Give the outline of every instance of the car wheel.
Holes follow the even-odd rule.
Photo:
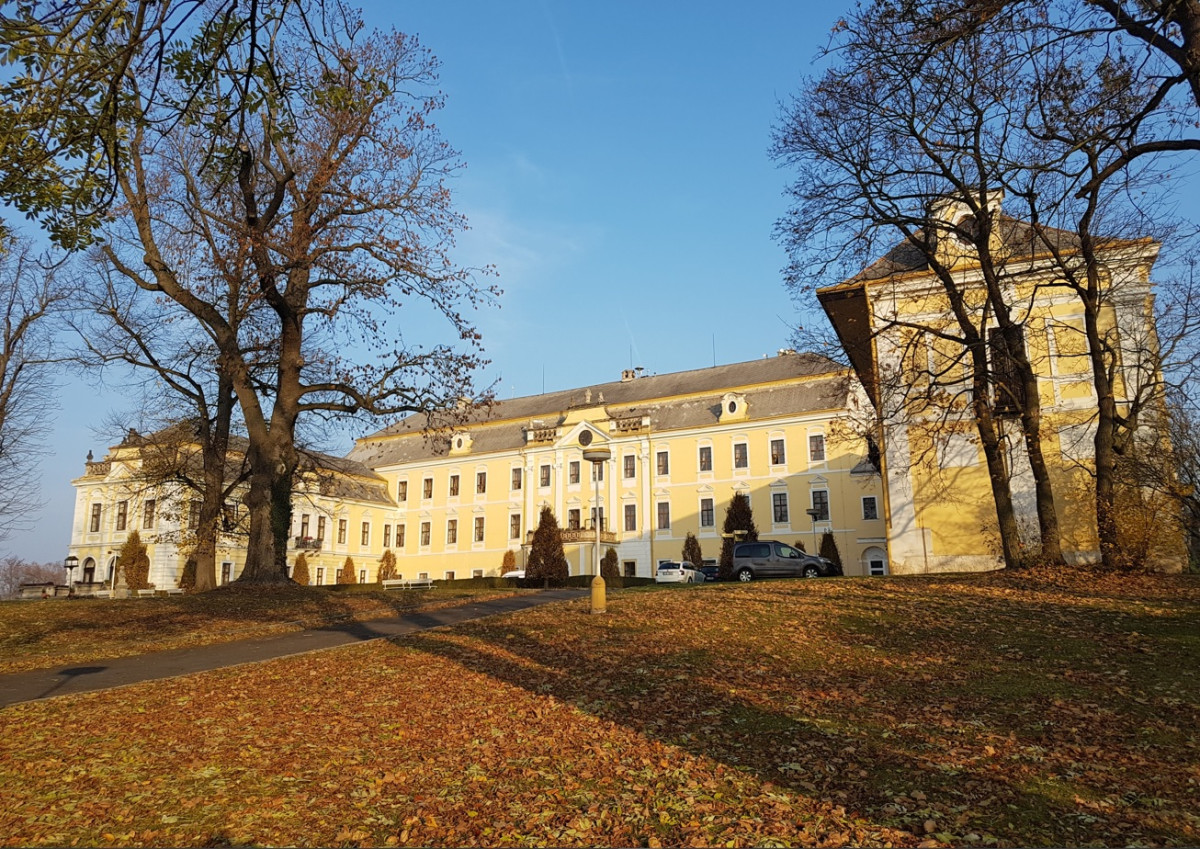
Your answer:
[[[808,578],[815,578],[820,577],[820,572],[817,567],[810,565],[803,568],[803,577]]]
[[[737,579],[741,582],[750,582],[753,578],[753,574],[751,570],[747,568],[743,568],[737,572]]]

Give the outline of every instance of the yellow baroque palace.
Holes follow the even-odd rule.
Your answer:
[[[971,362],[943,280],[932,270],[924,249],[903,242],[858,275],[816,292],[874,408],[885,490],[889,565],[894,574],[986,570],[1000,567],[996,510],[972,409]],[[955,236],[973,226],[974,217],[963,202],[945,201],[934,212],[942,219],[933,254],[950,273],[954,291],[962,293],[962,310],[986,346],[990,399],[1011,481],[1015,511],[1024,543],[1038,546],[1035,486],[1016,406],[998,389],[1011,374],[1004,345],[1021,344],[1035,373],[1041,417],[1039,432],[1060,524],[1063,553],[1069,563],[1099,562],[1094,486],[1094,445],[1098,404],[1085,332],[1085,314],[1079,297],[1064,283],[1066,274],[1084,274],[1081,244],[1075,233],[1047,228],[1038,230],[995,209],[990,252],[999,262],[996,272],[1019,332],[1016,342],[1003,341],[984,295],[983,269],[970,241]],[[1162,446],[1165,434],[1151,272],[1161,246],[1151,239],[1099,241],[1094,266],[1101,296],[1096,325],[1111,354],[1115,405],[1122,414],[1138,404],[1141,444]],[[1167,571],[1180,571],[1185,559],[1181,530],[1171,510],[1158,510],[1145,562]],[[1156,496],[1145,491],[1139,497],[1144,508]]]
[[[858,435],[854,420],[868,402],[854,374],[823,357],[786,351],[761,360],[656,376],[629,369],[619,381],[491,403],[448,430],[435,431],[421,414],[358,441],[346,458],[312,455],[295,488],[289,565],[304,551],[313,583],[333,583],[347,558],[352,558],[359,582],[374,582],[384,550],[394,552],[400,578],[443,580],[500,575],[506,551],[521,569],[543,505],[551,507],[561,527],[572,574],[591,574],[597,517],[602,548],[615,548],[623,575],[651,578],[659,561],[680,559],[686,534],[698,537],[706,559],[718,558],[725,511],[735,492],[749,496],[760,538],[780,539],[815,551],[824,532],[833,532],[847,575],[888,573],[882,483],[868,440]],[[70,553],[79,558],[84,582],[109,581],[120,546],[137,529],[150,550],[151,580],[160,589],[177,584],[189,546],[190,500],[177,484],[147,485],[139,470],[148,440],[133,434],[75,480],[76,506]],[[233,506],[217,557],[219,581],[236,579],[243,564],[240,517]],[[584,459],[584,449],[608,448],[610,459],[597,465]]]
[[[349,557],[360,582],[374,582],[383,552],[393,551],[401,578],[441,580],[501,575],[507,553],[520,570],[543,505],[559,520],[573,575],[592,572],[598,521],[601,548],[615,548],[623,575],[652,578],[660,561],[680,559],[686,534],[695,534],[707,559],[718,558],[725,512],[735,492],[749,496],[759,535],[816,550],[824,532],[833,533],[847,575],[879,575],[992,569],[1001,565],[989,477],[972,417],[970,358],[959,343],[946,288],[919,247],[904,242],[856,276],[817,293],[852,365],[848,369],[820,355],[787,351],[760,360],[649,377],[631,369],[614,382],[502,401],[462,412],[466,419],[447,429],[418,414],[359,441],[346,458],[311,454],[295,488],[289,565],[304,551],[313,583],[333,583]],[[1097,406],[1079,300],[1060,279],[1080,245],[1070,232],[1039,230],[998,212],[992,246],[1020,334],[1003,345],[1022,344],[1035,371],[1041,414],[1040,434],[1060,518],[1064,554],[1073,562],[1097,561],[1092,460]],[[70,554],[78,557],[85,582],[107,581],[123,540],[136,528],[150,547],[152,580],[160,589],[177,583],[189,548],[190,511],[188,496],[178,484],[148,485],[142,470],[148,439],[132,435],[74,481],[77,497]],[[1151,240],[1109,240],[1098,247],[1103,298],[1096,323],[1113,353],[1117,408],[1138,406],[1142,433],[1161,437],[1162,408],[1150,274],[1160,246]],[[947,202],[937,210],[945,235],[934,246],[985,346],[992,394],[1009,368],[985,299],[980,264],[967,239],[955,239],[973,220],[963,203]],[[1036,546],[1034,486],[1015,409],[990,398],[1000,427],[1018,520]],[[1165,515],[1153,520],[1147,560],[1169,571],[1181,568],[1184,552],[1177,522]],[[245,560],[237,504],[233,504],[217,558],[220,581],[236,579]],[[606,449],[609,459],[593,466],[584,450]]]

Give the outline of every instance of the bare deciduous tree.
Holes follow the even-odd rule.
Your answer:
[[[18,557],[8,556],[0,560],[0,598],[8,598],[16,595],[21,584],[53,583],[57,585],[65,581],[66,575],[62,564],[31,562]]]
[[[1016,414],[1035,489],[1042,557],[1058,563],[1061,553],[1053,485],[1041,448],[1043,426],[1038,376],[1046,364],[1024,340],[1022,323],[1048,288],[1079,300],[1086,318],[1086,340],[1097,399],[1096,506],[1103,558],[1114,563],[1113,494],[1116,458],[1138,427],[1142,411],[1160,402],[1165,347],[1143,326],[1114,328],[1104,317],[1116,303],[1147,296],[1148,286],[1128,269],[1153,263],[1154,247],[1140,237],[1170,235],[1151,200],[1165,189],[1149,149],[1131,165],[1127,153],[1137,141],[1159,90],[1138,65],[1117,54],[1094,66],[1015,13],[993,27],[942,5],[879,1],[848,17],[835,32],[834,66],[788,105],[776,135],[775,156],[800,174],[790,189],[794,206],[778,232],[792,253],[788,280],[799,291],[836,279],[889,281],[918,271],[936,282],[940,309],[934,322],[897,311],[884,316],[873,332],[901,340],[899,357],[921,362],[916,381],[907,369],[869,375],[869,388],[883,416],[939,418],[949,427],[968,410],[984,451],[1006,564],[1023,559],[1002,432],[1006,416]],[[1169,339],[1185,340],[1194,309],[1190,289],[1183,287],[1170,296],[1182,321]],[[920,358],[925,346],[942,349]]]
[[[0,244],[0,540],[32,523],[40,506],[35,470],[38,458],[45,450],[41,440],[54,408],[52,365],[59,359],[54,340],[54,325],[66,299],[66,292],[56,283],[56,273],[45,255],[39,255],[28,242],[17,239],[4,239]]]
[[[225,91],[241,81],[239,57],[228,55],[204,97],[197,97],[191,119],[160,135],[142,123],[130,127],[129,166],[118,178],[130,230],[103,247],[107,262],[150,297],[163,297],[180,306],[216,347],[217,369],[230,376],[247,432],[249,535],[247,561],[241,581],[286,581],[286,545],[290,527],[292,483],[300,459],[295,436],[302,417],[317,415],[391,414],[456,406],[458,399],[471,396],[471,373],[480,364],[479,337],[461,310],[490,300],[495,291],[475,284],[476,271],[456,267],[447,253],[464,220],[452,210],[444,178],[458,166],[456,154],[442,141],[427,118],[442,104],[440,95],[428,92],[435,78],[436,62],[413,39],[399,34],[364,35],[352,24],[327,51],[307,51],[308,40],[281,23],[271,38],[271,67],[281,72],[259,80],[261,100],[229,121]],[[407,345],[396,322],[402,304],[424,326],[433,318],[444,320],[458,339],[457,344]],[[232,291],[245,310],[238,326],[229,321],[224,301]],[[196,244],[212,273],[195,280],[190,274]],[[214,133],[224,158],[210,158]]]

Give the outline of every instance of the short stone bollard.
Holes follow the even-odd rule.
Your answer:
[[[591,614],[606,613],[606,584],[602,576],[596,575],[591,582],[590,611]]]

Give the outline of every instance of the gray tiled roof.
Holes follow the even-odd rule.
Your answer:
[[[315,478],[320,492],[323,496],[383,504],[395,504],[389,495],[387,481],[367,465],[352,458],[335,456],[307,449],[299,448],[299,473]],[[132,430],[127,433],[121,443],[113,448],[139,447],[144,461],[154,461],[153,446],[177,446],[191,443],[195,440],[193,423],[184,420],[150,434],[142,435]],[[227,475],[232,479],[241,473],[242,458],[249,446],[249,441],[241,435],[230,435],[228,444]],[[184,455],[183,460],[189,473],[198,474],[201,467],[201,457],[198,450]]]
[[[583,407],[603,407],[608,418],[649,417],[651,431],[661,432],[717,424],[724,392],[744,391],[750,421],[838,408],[845,404],[848,386],[846,374],[836,363],[818,355],[790,353],[770,358],[710,368],[648,377],[496,402],[458,428],[471,433],[471,451],[462,458],[518,449],[526,444],[525,431],[530,426],[553,428],[562,422],[568,409]],[[375,468],[447,456],[446,445],[428,437],[424,431],[428,418],[417,414],[371,436],[360,439],[348,457]]]
[[[995,220],[1001,239],[1012,258],[1023,259],[1045,254],[1052,246],[1059,250],[1070,253],[1077,251],[1081,244],[1077,233],[1044,226],[1038,234],[1030,223],[1002,214]],[[919,246],[908,241],[902,241],[846,283],[852,283],[865,280],[876,280],[898,274],[928,270],[928,261],[925,253]],[[918,232],[917,238],[923,238]]]

